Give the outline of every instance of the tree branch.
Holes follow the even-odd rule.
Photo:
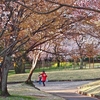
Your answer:
[[[84,7],[74,6],[66,4],[64,4],[57,2],[49,0],[44,0],[51,3],[56,4],[62,7],[66,6],[67,7],[71,8],[80,9],[87,10],[95,12],[100,13],[100,10],[94,9],[88,7]]]
[[[50,11],[44,12],[35,11],[34,9],[21,3],[17,1],[14,1],[17,3],[22,6],[35,13],[40,14],[48,14],[54,12],[63,7],[64,6],[60,5],[56,8]]]

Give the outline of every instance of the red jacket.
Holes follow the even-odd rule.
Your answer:
[[[47,77],[46,73],[42,73],[41,76],[42,74],[42,81],[44,81],[45,82]]]

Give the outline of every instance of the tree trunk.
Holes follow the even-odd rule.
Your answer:
[[[24,82],[27,84],[32,84],[33,85],[32,81],[31,80],[32,75],[35,69],[36,65],[39,55],[41,52],[37,52],[39,53],[35,55],[33,55],[32,67],[30,71],[29,75],[26,81]]]
[[[94,56],[93,58],[93,69],[94,67]]]
[[[32,75],[35,69],[36,68],[32,68],[30,71],[30,72],[26,81],[24,82],[27,84],[33,84],[31,80]]]
[[[0,67],[0,92],[1,90],[1,86],[2,74],[2,69]]]
[[[83,58],[81,56],[80,61],[80,69],[83,69]]]
[[[15,65],[14,67],[15,71],[16,74],[23,73],[25,73],[25,66],[23,62],[23,59],[21,58],[19,59],[14,61]]]
[[[2,78],[2,62],[0,62],[0,90],[1,92],[1,88]]]
[[[11,94],[8,93],[7,86],[7,78],[10,64],[10,57],[7,57],[6,55],[4,62],[3,61],[2,72],[2,77],[1,90],[1,95],[4,96],[9,96]]]
[[[57,59],[57,66],[59,69],[60,65],[60,61],[61,60]]]
[[[91,65],[90,64],[91,61],[90,60],[91,60],[89,56],[89,68],[89,70]]]

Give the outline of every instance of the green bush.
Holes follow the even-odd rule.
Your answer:
[[[60,67],[66,68],[64,67],[68,68],[72,67],[72,63],[68,62],[61,62],[60,65]],[[57,68],[57,63],[55,63],[50,67],[54,68]]]

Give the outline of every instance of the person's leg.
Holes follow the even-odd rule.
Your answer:
[[[39,84],[41,84],[41,81],[39,79]]]
[[[45,82],[43,80],[43,86],[45,86]]]

